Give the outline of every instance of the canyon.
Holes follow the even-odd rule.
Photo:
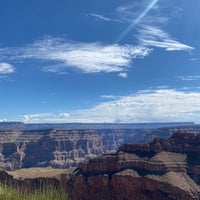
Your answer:
[[[117,151],[96,156],[86,161],[80,162],[77,167],[66,169],[55,169],[51,167],[35,168],[25,168],[13,171],[0,171],[0,183],[7,184],[17,187],[25,192],[34,190],[49,185],[66,191],[72,200],[115,200],[190,200],[200,200],[200,132],[196,133],[182,132],[187,128],[173,132],[169,138],[165,138],[156,137],[150,142],[139,144],[132,144],[128,143],[120,145]],[[186,130],[191,130],[191,127]]]
[[[174,132],[178,131],[194,133],[200,132],[200,126],[192,123],[177,123],[127,124],[50,124],[25,124],[18,122],[13,122],[7,123],[0,123],[0,169],[10,171],[23,168],[38,167],[68,168],[77,166],[81,162],[87,161],[96,156],[116,151],[122,144],[129,143],[134,144],[148,142],[156,137],[167,138]]]

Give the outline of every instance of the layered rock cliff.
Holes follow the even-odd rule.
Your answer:
[[[92,128],[94,129],[79,129],[75,128],[75,124],[70,124],[68,128],[62,124],[60,129],[52,128],[48,129],[46,128],[53,125],[46,124],[42,129],[40,125],[35,124],[33,125],[24,125],[20,123],[15,123],[10,125],[6,124],[7,129],[3,130],[6,126],[1,126],[0,135],[0,169],[10,170],[14,170],[22,168],[51,166],[57,168],[66,168],[78,165],[79,162],[86,161],[98,155],[112,152],[117,150],[119,146],[125,143],[140,143],[147,142],[158,136],[165,138],[169,137],[174,131],[181,130],[185,132],[200,132],[200,126],[195,125],[191,126],[170,127],[164,128],[133,128],[136,127],[142,127],[143,125],[119,124],[104,124],[107,129],[103,128],[103,124],[94,124],[90,125],[86,124],[76,125],[79,127]],[[32,129],[40,126],[41,129]],[[152,123],[148,126],[153,127]],[[75,129],[68,129],[73,127]],[[147,127],[146,123],[145,127]]]
[[[111,151],[116,150],[123,141],[123,135],[125,131],[117,130],[103,130],[99,131],[95,130],[58,130],[52,129],[50,130],[47,129],[43,130],[21,131],[4,131],[0,132],[0,168],[7,170],[15,170],[20,168],[24,168],[40,166],[50,166],[58,168],[67,168],[72,166],[76,166],[81,161],[88,160],[93,157]]]
[[[84,200],[108,200],[112,199],[121,200],[125,199],[128,200],[184,200],[200,199],[200,134],[194,134],[184,133],[176,132],[168,139],[155,138],[152,142],[143,144],[125,144],[120,147],[118,153],[106,154],[92,159],[88,162],[80,163],[73,176],[68,181],[69,191],[73,200],[83,199]]]

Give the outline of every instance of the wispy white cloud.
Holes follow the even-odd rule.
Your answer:
[[[133,21],[123,32],[119,37],[117,40],[117,42],[121,41],[130,31],[132,31],[133,28],[142,21],[143,17],[144,19],[145,17],[152,8],[153,10],[153,8],[156,4],[159,1],[157,0],[151,0],[147,5],[142,11]]]
[[[194,61],[199,61],[199,58],[195,57],[197,58],[192,58],[189,60]]]
[[[18,60],[33,59],[40,60],[48,62],[48,66],[42,69],[47,72],[64,73],[68,69],[74,69],[79,70],[85,73],[111,72],[120,72],[126,70],[131,66],[133,59],[138,58],[142,58],[148,55],[151,51],[151,49],[147,47],[128,45],[116,45],[118,44],[107,45],[99,43],[71,43],[61,39],[48,37],[44,39],[27,46],[19,48],[8,49],[3,53],[7,55],[0,55],[5,58],[7,56],[8,59]]]
[[[104,21],[118,22],[121,22],[119,21],[121,20],[117,19],[106,17],[100,14],[95,13],[91,13],[91,14],[88,15],[96,18],[96,19]]]
[[[91,16],[99,20],[110,22],[110,21],[122,23],[131,23],[135,22],[138,17],[144,12],[149,5],[149,1],[144,0],[140,0],[140,2],[135,2],[135,1],[131,3],[125,4],[120,5],[113,10],[112,15],[114,17],[108,17],[104,14],[94,13],[89,14],[89,16]],[[147,17],[148,16],[142,17],[143,20],[141,20],[146,22],[147,18]],[[154,5],[151,9],[153,10],[157,8],[156,4],[154,4]],[[162,19],[161,16],[158,20]],[[152,1],[156,1],[158,0],[154,0]],[[149,19],[149,16],[148,17]]]
[[[149,0],[148,2],[144,1],[139,1],[141,2],[135,2],[124,5],[121,5],[116,8],[115,12],[119,19],[124,22],[132,24],[132,23],[136,24],[137,23],[137,19],[140,18],[141,22],[146,22],[147,17],[149,17],[149,15],[147,15],[148,11],[153,10],[156,8],[156,4],[154,2],[154,4],[151,8],[147,10],[146,15],[143,14],[142,17],[140,17],[142,13],[146,10],[149,5]]]
[[[158,27],[148,25],[144,25],[139,31],[139,33],[137,37],[141,45],[152,47],[158,47],[166,49],[168,51],[177,51],[181,50],[190,51],[194,49],[194,48],[190,46],[179,42],[174,39],[172,39],[170,35],[162,30]]]
[[[125,96],[119,96],[105,95],[104,98],[108,97],[106,101],[102,102],[95,106],[87,109],[77,110],[72,111],[65,113],[56,114],[44,113],[45,114],[25,115],[23,120],[26,122],[156,122],[183,121],[192,121],[200,124],[200,92],[193,92],[186,90],[179,91],[172,89],[157,89],[155,90],[147,90],[139,91],[131,95]],[[60,117],[64,115],[64,118]]]
[[[183,81],[199,81],[200,80],[200,76],[178,76],[178,80],[179,79]]]
[[[118,76],[123,78],[127,78],[128,74],[124,72],[122,72],[118,74]]]
[[[36,114],[29,114],[23,115],[23,119],[21,120],[25,123],[52,123],[56,122],[54,123],[59,123],[66,122],[66,119],[69,118],[70,115],[67,113],[54,114],[50,113],[38,113]]]
[[[114,99],[119,98],[113,95],[102,95],[101,98],[108,99]]]
[[[51,66],[46,66],[42,68],[42,71],[47,72],[61,74],[68,74],[68,72],[66,70],[66,66],[64,65],[49,65]]]
[[[3,62],[1,63],[0,64],[0,74],[10,74],[15,72],[15,68],[10,64]]]

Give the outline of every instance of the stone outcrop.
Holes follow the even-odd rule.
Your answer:
[[[105,154],[92,159],[87,162],[80,163],[73,176],[68,181],[69,192],[73,200],[83,199],[84,200],[108,200],[112,199],[121,200],[125,199],[130,200],[185,200],[200,199],[200,134],[193,134],[177,132],[175,133],[168,139],[155,138],[152,142],[143,144],[125,144],[120,147],[118,152],[110,154]]]
[[[119,147],[121,145],[125,143],[142,143],[147,142],[158,136],[163,138],[167,138],[175,131],[180,130],[184,132],[200,132],[200,126],[195,125],[170,127],[170,125],[175,125],[174,123],[170,124],[94,124],[61,124],[60,128],[52,128],[53,126],[57,127],[59,125],[45,124],[25,124],[15,122],[17,123],[0,123],[0,169],[8,170],[8,171],[22,168],[37,167],[45,167],[50,166],[56,168],[67,168],[77,166],[79,162],[86,161],[96,156],[116,151]],[[169,127],[161,128],[149,128],[152,127],[159,127],[165,125]],[[86,129],[77,129],[82,127]]]

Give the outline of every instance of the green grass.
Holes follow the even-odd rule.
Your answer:
[[[0,185],[0,200],[69,200],[67,193],[65,191],[53,188],[54,187],[50,186],[45,189],[37,189],[33,192],[23,192],[18,189],[14,188],[10,186]]]

